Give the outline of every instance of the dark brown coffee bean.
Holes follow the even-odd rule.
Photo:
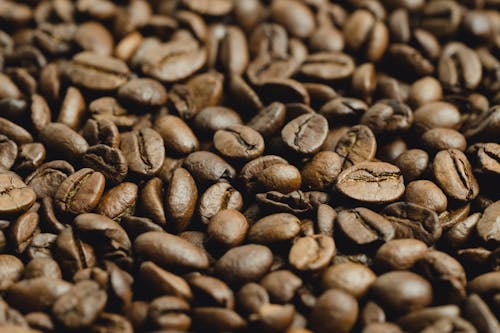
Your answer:
[[[275,101],[286,103],[298,103],[309,104],[310,100],[307,91],[301,83],[297,81],[290,79],[279,79],[269,78],[262,82],[261,82],[259,87],[260,95],[264,103],[271,103]]]
[[[198,193],[195,181],[189,172],[183,168],[178,168],[173,173],[165,197],[166,209],[167,217],[172,228],[178,232],[186,229],[189,224],[194,213],[198,197]]]
[[[249,109],[253,111],[257,111],[263,108],[264,106],[260,98],[252,87],[240,76],[236,75],[232,75],[229,79],[229,84],[228,89],[231,96],[236,100],[240,101],[242,106],[246,109]]]
[[[21,213],[27,211],[32,206],[36,199],[36,193],[29,187],[18,177],[13,174],[7,173],[0,173],[0,216],[6,216]]]
[[[147,182],[142,189],[140,194],[139,201],[140,201],[139,205],[143,214],[150,218],[159,225],[165,226],[167,222],[165,213],[164,204],[163,182],[160,178],[154,177]]]
[[[0,254],[0,261],[2,269],[0,272],[2,278],[2,282],[0,284],[0,290],[4,291],[8,289],[11,285],[21,279],[23,275],[24,267],[25,269],[23,262],[16,257],[8,254]]]
[[[397,67],[400,70],[407,73],[407,75],[412,76],[420,77],[430,75],[434,72],[435,68],[431,61],[430,61],[418,50],[413,47],[406,44],[395,43],[390,45],[388,52],[391,59]]]
[[[186,85],[192,92],[196,108],[196,112],[197,112],[206,107],[210,106],[214,106],[218,104],[222,97],[223,92],[224,76],[217,72],[209,72],[207,73],[199,74],[193,77],[188,81]]]
[[[128,163],[129,170],[139,175],[146,176],[151,176],[157,173],[162,166],[165,155],[164,143],[162,137],[154,130],[150,128],[146,128],[130,132],[124,133],[121,136],[120,148]]]
[[[343,263],[331,266],[325,270],[322,276],[322,286],[323,290],[334,289],[339,289],[348,293],[357,298],[363,297],[368,291],[371,285],[376,279],[375,273],[365,266],[361,264],[353,263]]]
[[[62,182],[70,175],[74,173],[74,169],[70,164],[65,161],[59,160],[55,160],[43,164],[26,178],[26,182],[35,192],[39,198],[48,197],[53,197]]]
[[[304,167],[301,172],[302,180],[305,187],[312,190],[329,190],[335,182],[341,171],[342,163],[342,158],[337,153],[328,151],[322,151],[315,155]]]
[[[497,319],[494,314],[485,302],[476,294],[471,294],[466,300],[464,304],[464,317],[468,319],[474,326],[478,331],[488,333],[492,333],[499,330],[500,325]]]
[[[79,128],[85,114],[86,110],[86,106],[84,98],[80,91],[74,87],[69,87],[64,98],[58,115],[57,122],[64,124],[74,130]]]
[[[22,127],[4,118],[0,117],[0,135],[3,135],[9,138],[19,145],[27,143],[33,142],[33,136]]]
[[[281,136],[284,143],[295,152],[306,155],[314,154],[319,151],[325,140],[328,132],[328,124],[326,119],[322,116],[318,114],[305,114],[289,122],[281,131]]]
[[[373,284],[371,288],[374,298],[380,302],[387,309],[396,313],[403,314],[423,308],[432,302],[432,288],[429,282],[418,275],[407,271],[394,271],[379,276]]]
[[[500,209],[500,201],[496,201],[485,209],[481,218],[478,222],[476,227],[477,233],[482,240],[488,244],[495,246],[500,242],[500,233],[497,227],[498,213]]]
[[[20,173],[27,172],[31,172],[35,169],[41,166],[44,161],[46,157],[46,152],[45,148],[42,144],[38,143],[27,143],[20,146],[19,149],[17,160],[15,167],[16,171]]]
[[[264,141],[262,137],[258,132],[247,126],[239,125],[232,125],[216,132],[213,138],[214,148],[222,155],[230,159],[247,161],[260,156],[264,151]]]
[[[453,42],[446,45],[443,50],[438,67],[438,73],[440,81],[442,82],[445,89],[456,92],[464,90],[471,90],[476,88],[481,81],[482,69],[481,63],[476,53],[462,43]]]
[[[445,195],[440,188],[431,181],[423,180],[419,180],[408,183],[406,186],[405,193],[405,198],[407,202],[413,203],[430,209],[440,213],[446,210],[448,201]]]
[[[456,129],[460,127],[461,117],[457,108],[452,104],[445,102],[431,102],[423,105],[414,111],[414,121],[416,129],[421,132],[425,132],[427,130],[438,127]]]
[[[280,0],[272,4],[271,9],[271,16],[276,22],[284,26],[291,35],[301,38],[306,38],[311,35],[315,28],[315,24],[313,15],[309,8],[303,4],[288,0]]]
[[[359,310],[358,303],[354,297],[344,291],[336,289],[332,289],[325,292],[319,297],[309,316],[309,319],[314,330],[314,332],[323,333],[334,331],[341,333],[347,333],[351,331],[357,319]]]
[[[414,238],[422,241],[428,245],[432,245],[435,241],[439,239],[442,233],[442,229],[436,213],[429,209],[412,203],[402,202],[398,202],[389,205],[384,209],[383,214],[394,226],[396,233],[394,238]]]
[[[63,280],[44,277],[39,277],[41,278],[29,279],[20,281],[12,285],[6,292],[6,300],[13,306],[23,312],[38,311],[43,311],[49,309],[57,300],[61,296],[70,290],[71,284]]]
[[[463,201],[469,201],[473,199],[478,195],[479,187],[476,179],[474,175],[470,164],[466,156],[461,151],[454,149],[448,149],[438,153],[435,158],[433,164],[434,177],[439,185],[447,195],[455,199]]]
[[[246,327],[246,323],[244,319],[239,316],[236,312],[230,309],[219,308],[215,307],[198,307],[193,310],[193,316],[196,321],[203,327],[217,331],[236,331],[244,329]]]
[[[46,277],[59,279],[62,278],[62,273],[57,262],[53,258],[48,258],[38,257],[40,258],[35,258],[30,261],[26,266],[24,273],[25,278],[30,279],[40,277]]]
[[[96,209],[96,213],[106,216],[114,220],[119,220],[126,215],[133,215],[135,206],[136,204],[138,188],[136,184],[128,182],[124,182],[112,188],[102,196]]]
[[[52,310],[56,319],[66,328],[73,329],[88,326],[92,324],[103,310],[106,304],[107,298],[106,292],[99,289],[99,285],[92,281],[82,281],[74,286],[58,299],[54,304]]]
[[[137,237],[134,243],[134,248],[138,257],[144,260],[150,260],[161,266],[181,268],[190,270],[197,269],[206,269],[209,265],[208,258],[202,250],[180,237],[163,232],[147,232]]]
[[[208,224],[211,218],[220,211],[226,209],[231,209],[240,210],[243,206],[243,199],[241,193],[239,192],[228,183],[219,182],[209,187],[201,196],[198,208],[200,216],[201,222]]]
[[[224,254],[215,264],[215,274],[230,285],[241,285],[248,282],[257,281],[267,273],[271,267],[272,261],[273,260],[272,253],[267,247],[261,245],[250,244],[246,245],[240,246],[231,249]]]
[[[302,280],[297,276],[290,271],[286,270],[280,270],[269,273],[261,280],[261,285],[266,289],[270,296],[272,301],[278,303],[282,304],[287,303],[291,301],[295,295],[296,291],[302,286]]]
[[[30,244],[26,250],[26,254],[28,258],[32,259],[37,258],[52,258],[52,254],[51,251],[57,237],[56,235],[48,233],[39,233],[32,239]]]
[[[409,129],[413,121],[413,115],[411,110],[407,105],[396,100],[381,100],[369,108],[363,115],[361,119],[361,123],[369,127],[375,133],[380,135],[383,134],[391,134],[403,132]]]
[[[120,150],[103,144],[99,144],[90,147],[82,157],[82,164],[87,167],[101,172],[110,183],[115,184],[122,182],[125,178],[128,172],[128,167],[126,159]]]
[[[111,91],[115,90],[126,83],[129,70],[125,63],[118,59],[103,55],[91,52],[82,52],[74,56],[72,62],[63,68],[64,75],[74,84],[80,87],[97,91]]]
[[[438,80],[431,76],[427,76],[415,81],[412,85],[411,85],[408,98],[412,106],[419,107],[430,102],[435,102],[441,100],[443,96],[442,86]]]
[[[347,79],[353,74],[355,67],[353,59],[347,54],[339,52],[321,52],[310,55],[309,54],[300,68],[300,73],[307,77],[322,81],[337,81]]]
[[[203,109],[195,116],[193,125],[199,130],[208,134],[212,134],[219,130],[227,128],[233,125],[241,125],[242,121],[240,116],[237,112],[232,109],[224,107],[218,106],[211,107],[207,107]]]
[[[445,305],[443,306],[438,306],[428,307],[411,312],[403,316],[398,320],[398,324],[403,328],[409,331],[420,331],[431,324],[443,319],[451,319],[460,316],[460,308],[455,305]]]
[[[113,148],[119,148],[120,138],[117,126],[110,120],[106,119],[102,119],[98,120],[89,119],[85,124],[82,130],[82,135],[87,141],[91,146],[99,144],[103,144],[109,146]]]
[[[171,295],[180,297],[189,301],[192,299],[192,292],[187,282],[182,278],[161,268],[152,262],[148,261],[141,264],[139,271],[139,273],[143,281],[149,285],[155,292],[161,295]]]
[[[336,247],[333,238],[325,235],[314,235],[296,239],[291,248],[288,258],[289,263],[296,269],[300,271],[317,271],[327,266],[331,261],[336,252]]]
[[[211,218],[207,228],[207,232],[211,241],[229,248],[236,247],[242,243],[246,236],[249,226],[245,216],[238,211],[233,209],[223,209],[218,212]]]
[[[343,158],[342,169],[345,169],[358,163],[371,160],[375,157],[377,147],[377,143],[374,135],[370,128],[364,125],[356,125],[351,128],[344,134],[340,137],[334,151]]]
[[[272,155],[267,155],[255,159],[249,162],[241,169],[240,176],[246,188],[249,192],[256,190],[259,174],[269,167],[276,164],[289,164],[286,160],[278,156]],[[265,186],[269,181],[264,181]]]
[[[16,160],[18,153],[18,147],[16,143],[8,138],[8,137],[4,135],[0,135],[0,168],[2,169],[9,170],[14,164]]]
[[[39,216],[37,212],[28,211],[17,218],[10,228],[11,240],[14,251],[18,253],[22,253],[27,247],[31,241],[34,236],[39,233]]]
[[[456,248],[463,246],[470,238],[476,228],[478,222],[481,216],[479,212],[471,215],[463,220],[457,223],[450,228],[449,229],[444,236],[445,236],[447,243]]]
[[[210,152],[204,151],[190,153],[184,161],[183,165],[193,176],[200,184],[204,184],[206,182],[212,183],[224,179],[229,180],[235,178],[236,172],[233,167],[220,157]]]
[[[105,185],[105,177],[100,173],[88,168],[84,168],[71,175],[62,182],[55,195],[55,204],[60,211],[69,213],[78,214],[92,211],[98,204],[104,191]]]
[[[249,231],[248,238],[251,242],[265,244],[269,244],[292,240],[300,231],[300,220],[291,214],[283,213],[269,215],[259,220],[252,225]]]
[[[192,289],[198,304],[201,306],[218,306],[233,309],[234,307],[234,298],[233,291],[222,281],[213,277],[196,273],[192,273],[186,277],[187,281]]]
[[[412,268],[415,263],[426,255],[427,251],[427,245],[422,241],[415,239],[395,239],[389,241],[381,246],[377,251],[374,260],[374,264],[378,269],[383,271],[390,270],[406,270]]]
[[[137,116],[133,115],[127,114],[127,110],[122,107],[115,98],[111,97],[104,97],[96,99],[89,104],[89,110],[94,120],[107,120],[112,122],[119,127],[130,128],[135,125],[138,121]]]
[[[462,11],[460,6],[452,1],[443,0],[438,2],[426,4],[423,9],[423,16],[421,25],[424,29],[428,30],[439,37],[448,36],[454,33],[457,29],[461,21]]]
[[[411,181],[420,177],[424,173],[428,166],[429,162],[429,158],[428,154],[424,151],[419,149],[409,149],[398,156],[394,163],[398,167],[399,167],[406,181]]]
[[[224,37],[221,41],[219,55],[221,63],[227,74],[232,75],[242,75],[245,71],[249,61],[249,55],[246,38],[244,32],[238,27],[230,26],[226,28],[226,33]]]
[[[383,162],[361,162],[343,171],[338,177],[336,187],[339,192],[348,197],[362,202],[381,203],[394,201],[403,195],[404,191],[403,179],[400,169],[391,164]]]
[[[461,151],[465,151],[467,144],[466,139],[461,133],[457,131],[452,129],[442,128],[434,128],[422,134],[422,140],[424,144],[428,151],[433,152],[437,152],[441,150],[452,149],[456,149]]]
[[[167,94],[165,88],[158,82],[154,80],[145,78],[137,78],[129,81],[118,89],[118,97],[123,104],[138,107],[147,108],[156,107],[164,105],[167,100]]]
[[[54,152],[63,156],[67,156],[71,159],[76,159],[86,152],[89,146],[85,139],[66,125],[61,123],[51,123],[43,128],[40,133],[40,141],[45,145],[49,152]]]
[[[361,207],[349,210],[343,210],[338,213],[336,220],[337,225],[345,236],[356,244],[361,245],[390,241],[395,236],[395,232],[394,228],[390,222],[382,216],[368,209]]]
[[[133,333],[134,331],[132,326],[130,322],[125,317],[115,314],[103,312],[97,319],[91,327],[89,328],[91,333],[116,333],[120,332],[127,333]]]
[[[286,164],[273,164],[260,172],[256,177],[258,186],[266,191],[276,191],[281,193],[286,194],[299,189],[301,185],[301,177],[300,173],[298,169],[292,165]]]

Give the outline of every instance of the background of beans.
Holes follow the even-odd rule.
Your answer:
[[[61,332],[121,333],[139,332],[438,333],[499,333],[500,306],[500,2],[496,0],[164,0],[38,0],[4,1],[0,1],[0,333]]]

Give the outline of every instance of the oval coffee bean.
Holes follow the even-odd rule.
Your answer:
[[[397,200],[403,195],[405,189],[401,172],[397,167],[391,164],[383,162],[361,162],[343,171],[338,177],[336,187],[339,192],[352,199],[363,202],[374,203],[385,203]]]
[[[162,137],[154,130],[150,128],[145,128],[140,130],[124,133],[121,136],[120,148],[128,164],[129,170],[139,175],[150,176],[156,174],[160,169],[163,163],[165,156],[165,150]]]
[[[328,131],[328,122],[324,117],[318,114],[305,114],[289,122],[281,131],[281,135],[283,142],[295,152],[306,155],[317,153],[326,139]]]
[[[327,266],[331,261],[336,252],[336,247],[333,238],[325,235],[311,235],[313,236],[302,237],[295,240],[290,250],[288,258],[291,265],[298,270],[303,271],[317,271]]]
[[[248,237],[249,241],[256,243],[269,244],[291,240],[300,233],[300,220],[293,215],[285,213],[279,213],[266,216],[254,223],[249,230]]]
[[[89,147],[85,139],[66,125],[61,123],[51,123],[43,128],[40,133],[40,141],[45,145],[49,152],[56,152],[63,156],[67,156],[72,159],[79,157],[85,153]]]
[[[12,214],[16,214],[24,212],[30,208],[34,203],[36,199],[36,193],[29,187],[18,177],[8,173],[0,173],[0,216],[7,216]]]

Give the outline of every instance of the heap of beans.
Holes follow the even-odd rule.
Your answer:
[[[176,332],[349,333],[500,333],[500,4],[499,0],[77,0],[1,0],[0,5],[0,333],[172,333]]]

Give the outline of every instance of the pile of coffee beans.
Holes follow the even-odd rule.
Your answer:
[[[220,332],[309,333],[500,333],[500,1],[492,0],[0,0],[0,333],[215,333]]]

